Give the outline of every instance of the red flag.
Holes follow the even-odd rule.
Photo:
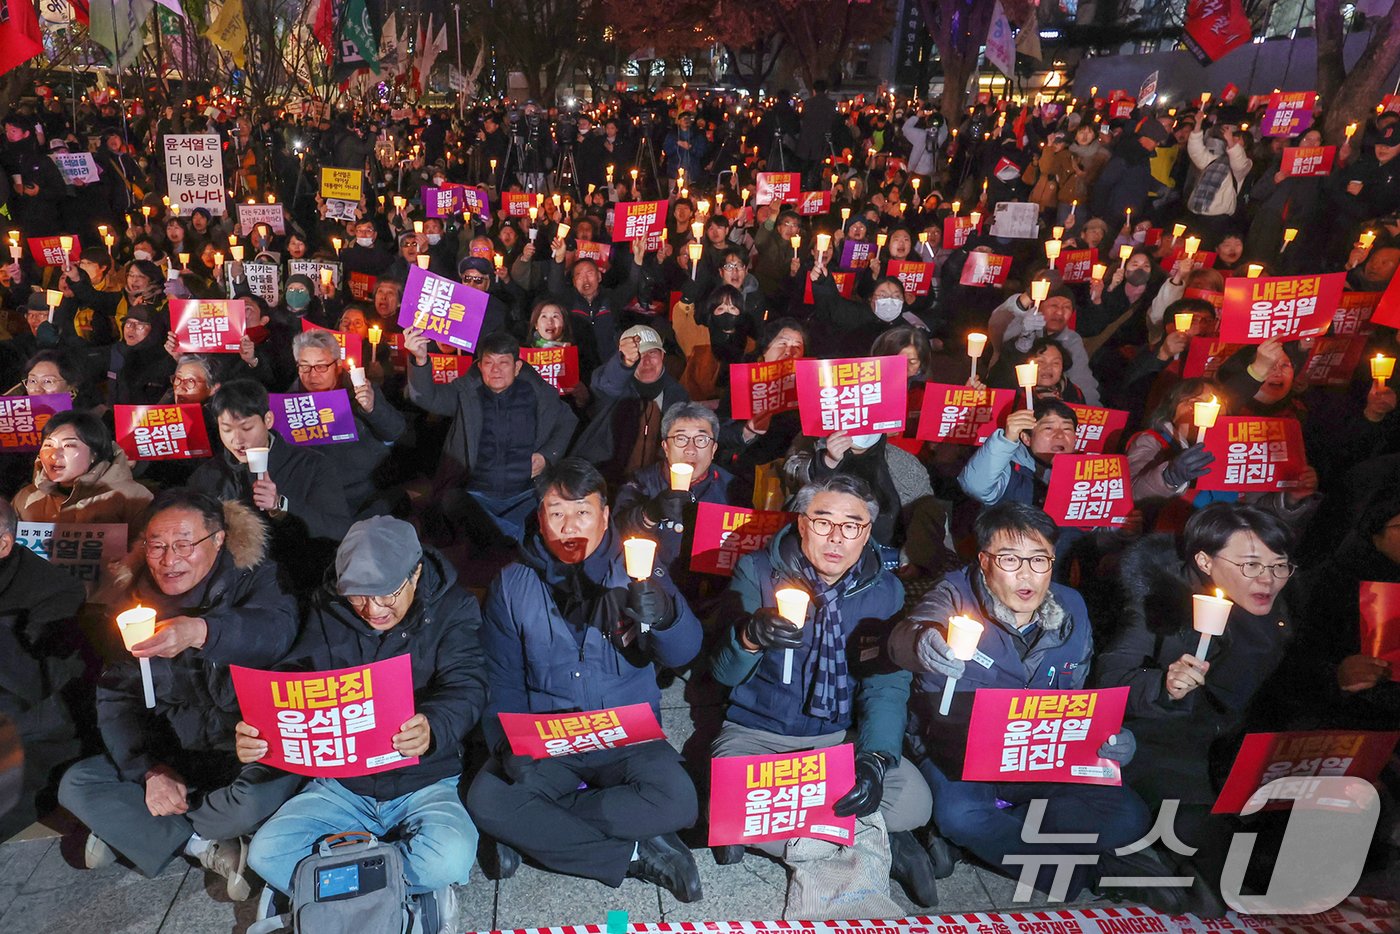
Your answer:
[[[43,52],[42,40],[36,8],[31,0],[0,0],[0,74],[6,73],[36,57]]]
[[[1252,40],[1252,26],[1240,0],[1189,0],[1186,13],[1184,41],[1190,51],[1204,64],[1219,60],[1235,48]]]
[[[76,20],[85,25],[90,24],[90,17],[89,4],[88,0],[70,0],[70,4],[73,10]]]

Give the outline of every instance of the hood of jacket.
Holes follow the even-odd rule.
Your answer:
[[[1166,533],[1157,533],[1144,537],[1125,550],[1120,567],[1120,578],[1123,588],[1124,608],[1129,621],[1142,619],[1150,633],[1164,635],[1192,629],[1190,594],[1195,592],[1196,581],[1178,553],[1174,536]]]
[[[214,574],[225,557],[240,571],[251,570],[267,558],[269,533],[266,525],[252,507],[235,500],[223,500],[222,505],[226,534],[223,548],[224,554],[215,565]],[[114,605],[124,599],[145,566],[145,548],[139,542],[115,568],[108,581],[93,598],[93,603]]]
[[[86,472],[75,481],[67,501],[81,501],[113,490],[122,485],[135,483],[129,459],[122,449],[116,449],[113,460],[94,463]],[[58,495],[60,490],[59,484],[49,480],[36,455],[33,473],[33,483],[40,492],[48,496]]]

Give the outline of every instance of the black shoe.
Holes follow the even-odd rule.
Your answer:
[[[910,899],[919,907],[932,907],[938,904],[937,887],[933,864],[928,854],[919,844],[911,831],[888,833],[891,852],[891,865],[890,876],[901,885]]]
[[[637,857],[631,862],[627,873],[628,877],[641,879],[664,887],[683,903],[692,903],[702,898],[702,888],[697,866],[691,853],[674,832],[639,841]]]
[[[484,875],[491,881],[498,881],[512,878],[521,864],[521,856],[517,851],[500,841],[484,841],[481,851],[481,867]]]
[[[1207,883],[1186,866],[1179,868],[1152,847],[1126,855],[1104,854],[1099,865],[1100,877],[1125,876],[1155,878],[1171,881],[1169,877],[1187,877],[1192,880],[1190,886],[1158,885],[1127,886],[1120,888],[1100,887],[1099,891],[1106,897],[1118,901],[1139,902],[1161,913],[1173,915],[1193,914],[1203,917],[1223,917],[1226,908]]]
[[[933,865],[935,878],[940,880],[950,877],[954,872],[960,857],[959,850],[945,839],[935,834],[931,834],[926,847],[928,855]]]
[[[711,848],[714,861],[717,865],[732,865],[740,863],[744,859],[745,849],[743,845],[724,845]]]

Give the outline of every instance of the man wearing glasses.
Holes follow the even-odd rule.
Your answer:
[[[1051,581],[1058,529],[1043,511],[1023,503],[1005,502],[982,510],[973,526],[978,550],[976,563],[945,575],[893,630],[887,650],[894,663],[915,674],[909,729],[910,752],[933,792],[933,823],[938,834],[1016,879],[1022,866],[1015,858],[1024,854],[1097,856],[1099,865],[1076,865],[1068,888],[1069,900],[1103,874],[1159,875],[1163,866],[1144,852],[1119,860],[1111,851],[1140,839],[1151,824],[1145,803],[1128,788],[1102,785],[960,781],[969,734],[974,695],[979,688],[1052,690],[1079,689],[1085,685],[1093,652],[1093,636],[1086,606],[1078,591]],[[985,626],[972,662],[954,659],[946,640],[948,620],[957,614],[970,617]],[[1047,802],[1038,827],[1066,835],[1081,834],[1088,842],[1025,843],[1022,839],[1023,826],[1033,801]],[[1131,733],[1124,729],[1099,748],[1098,755],[1126,765],[1136,746]],[[957,678],[949,714],[938,712],[946,679]],[[1057,867],[1052,861],[1040,871],[1037,888],[1049,892]],[[945,844],[939,839],[930,844],[939,862],[947,864]]]
[[[438,551],[422,546],[412,525],[385,515],[353,524],[336,553],[334,582],[319,591],[283,670],[324,671],[361,666],[405,653],[411,657],[415,712],[391,739],[396,751],[419,762],[371,776],[315,781],[288,802],[256,833],[248,859],[259,875],[280,892],[290,896],[295,866],[329,833],[366,830],[402,849],[408,891],[416,898],[424,932],[448,931],[456,919],[454,885],[465,884],[476,854],[477,834],[458,793],[464,738],[474,728],[487,702],[485,661],[479,640],[480,612],[476,599],[457,585],[457,573]],[[237,754],[244,764],[255,763],[267,753],[267,740],[242,720],[237,725]]]
[[[124,562],[103,601],[116,608],[153,607],[157,614],[156,633],[105,669],[97,689],[98,722],[106,753],[78,762],[63,776],[58,799],[91,830],[83,855],[88,869],[112,864],[118,852],[149,878],[158,875],[181,852],[225,879],[227,895],[236,901],[248,898],[247,844],[242,840],[296,791],[301,779],[256,765],[241,766],[231,749],[239,711],[228,671],[231,664],[267,669],[281,662],[297,636],[297,603],[278,583],[278,567],[269,559],[259,519],[247,506],[178,488],[160,493],[152,503],[136,553],[143,559],[134,566]],[[137,658],[150,659],[156,708],[146,709]]]
[[[911,832],[927,823],[932,803],[924,779],[901,755],[911,675],[879,664],[880,647],[904,601],[903,584],[883,566],[869,538],[880,508],[868,484],[860,478],[839,474],[803,486],[793,503],[797,521],[778,532],[764,549],[745,555],[738,562],[720,618],[735,621],[722,638],[712,661],[712,675],[731,690],[726,720],[712,746],[712,756],[725,757],[789,752],[855,743],[856,781],[851,789],[837,789],[836,815],[866,818],[879,811],[889,836],[892,856],[891,874],[920,906],[937,902],[933,866]],[[776,611],[776,589],[797,587],[812,594],[806,618],[801,626],[788,621]],[[735,846],[717,849],[715,859],[722,864],[739,862],[744,850]],[[757,845],[774,858],[784,855],[783,841]]]
[[[695,503],[706,502],[727,505],[740,505],[732,474],[713,463],[720,422],[713,411],[702,404],[686,402],[669,406],[662,419],[660,445],[664,458],[637,471],[615,496],[614,523],[625,536],[637,535],[658,540],[657,561],[667,566],[681,591],[693,602],[699,594],[702,576],[690,575],[689,566],[696,514]],[[689,489],[671,490],[672,465],[684,465],[690,468]]]

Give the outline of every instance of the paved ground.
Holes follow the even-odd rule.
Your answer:
[[[220,881],[178,859],[161,877],[149,880],[119,865],[95,872],[81,869],[81,832],[65,834],[37,825],[0,848],[0,933],[41,934],[238,934],[251,923],[255,903],[230,904]],[[784,907],[786,877],[782,866],[751,854],[739,865],[718,867],[705,849],[696,851],[706,897],[693,905],[681,904],[659,887],[630,879],[617,891],[594,882],[547,874],[524,865],[513,879],[493,884],[474,869],[471,883],[460,890],[460,931],[482,931],[580,923],[604,923],[608,910],[625,909],[633,922],[777,919]],[[960,862],[954,875],[940,883],[939,914],[1026,908],[1013,902],[1014,881],[982,868]],[[678,683],[664,693],[663,727],[678,745],[695,736],[694,710],[702,721],[717,710],[709,698],[695,698],[696,707],[686,701],[684,683]],[[1400,872],[1385,878],[1368,880],[1362,891],[1392,898],[1400,891]],[[920,913],[893,884],[890,895],[912,915]]]

